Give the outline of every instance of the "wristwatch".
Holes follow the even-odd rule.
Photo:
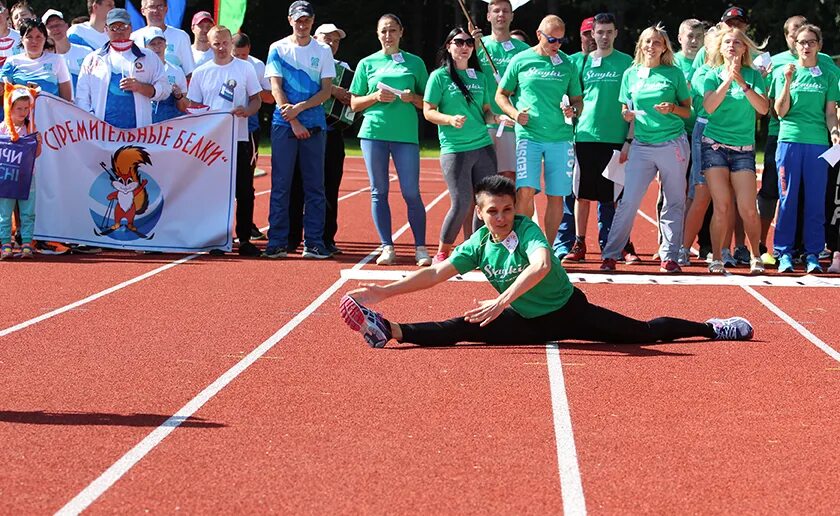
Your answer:
[[[746,84],[745,86],[741,88],[744,93],[746,93],[753,88],[747,83],[744,84]]]

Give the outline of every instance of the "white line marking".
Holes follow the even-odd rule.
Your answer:
[[[820,339],[798,322],[765,297],[751,287],[746,286],[741,287],[760,302],[767,308],[781,319],[787,323],[813,344],[836,361],[840,362],[840,353]]]
[[[0,330],[0,337],[4,337],[33,325],[84,305],[108,295],[129,286],[144,280],[189,261],[203,254],[204,253],[197,253],[173,261],[160,267],[80,300],[56,309],[8,328]],[[346,195],[345,198],[362,192],[371,188],[369,186],[358,191]],[[268,227],[259,229],[263,232],[266,231]]]
[[[203,390],[178,411],[145,437],[79,493],[55,514],[59,515],[75,515],[84,511],[171,433],[208,402],[225,387],[273,347],[330,298],[347,280],[340,276],[336,281],[296,316],[284,325],[275,333]],[[373,251],[355,265],[352,269],[359,269],[374,259],[379,249]],[[449,193],[446,189],[425,208],[427,212]],[[391,237],[396,240],[410,227],[407,223]]]
[[[623,274],[583,273],[567,273],[572,283],[639,285],[670,285],[693,286],[701,285],[730,286],[793,287],[816,287],[835,288],[840,287],[840,278],[824,278],[812,275],[801,277],[774,276],[718,275],[708,275]],[[395,281],[406,276],[413,271],[393,269],[381,270],[364,270],[344,269],[341,275],[350,280],[373,281]],[[487,282],[485,277],[480,271],[471,271],[462,275],[455,276],[448,281],[475,282]]]
[[[370,190],[370,186],[354,191],[338,198],[337,200],[341,201],[359,194],[365,191]],[[260,191],[255,193],[255,198],[263,195],[270,194],[271,189]],[[399,177],[395,174],[389,174],[389,183],[394,181]]]
[[[559,349],[557,343],[549,343],[546,347],[547,359],[555,433],[557,455],[564,515],[568,516],[585,515],[586,511],[585,501],[575,444],[568,400],[566,392],[561,360]]]

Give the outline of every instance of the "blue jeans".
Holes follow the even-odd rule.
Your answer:
[[[30,188],[29,197],[27,200],[20,200],[4,198],[0,198],[0,244],[6,244],[12,241],[11,229],[12,221],[12,215],[16,203],[19,207],[20,217],[20,230],[23,244],[31,243],[33,239],[34,226],[35,220],[36,185],[36,178],[33,176]]]
[[[393,157],[402,195],[407,207],[408,220],[416,246],[425,246],[426,214],[419,187],[419,145],[415,144],[366,139],[361,139],[360,144],[371,186],[371,205],[373,220],[382,245],[393,245],[391,215],[388,199],[389,189],[389,158]]]
[[[553,248],[556,255],[565,254],[569,253],[575,241],[576,231],[574,212],[575,197],[572,195],[564,196],[564,212],[558,233],[553,242]],[[615,213],[615,204],[598,202],[597,207],[598,226],[599,232],[598,238],[600,248],[603,249],[607,242]]]
[[[297,139],[290,127],[275,124],[272,126],[271,139],[272,152],[271,159],[272,186],[270,195],[268,248],[286,247],[288,243],[289,227],[289,203],[291,184],[296,162],[299,158],[304,194],[304,246],[323,248],[323,235],[325,216],[324,162],[326,137],[326,132],[318,129],[307,139]]]

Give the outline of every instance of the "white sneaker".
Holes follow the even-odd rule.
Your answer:
[[[396,256],[395,249],[393,245],[386,245],[382,247],[380,255],[376,260],[376,265],[393,265],[396,260]]]
[[[724,248],[721,252],[721,260],[726,267],[737,267],[738,263],[737,262],[732,255],[730,250],[728,248]]]
[[[430,266],[432,263],[432,259],[427,250],[425,246],[416,246],[415,257],[417,266],[424,267]]]

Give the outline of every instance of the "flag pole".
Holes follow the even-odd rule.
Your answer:
[[[485,46],[481,38],[477,38],[477,46],[480,46],[483,51],[484,49],[485,55],[496,78],[498,83],[500,76],[497,68]],[[464,0],[458,0],[459,5],[468,22],[468,25],[474,28],[478,28],[473,21],[471,16],[468,11],[465,5]]]

